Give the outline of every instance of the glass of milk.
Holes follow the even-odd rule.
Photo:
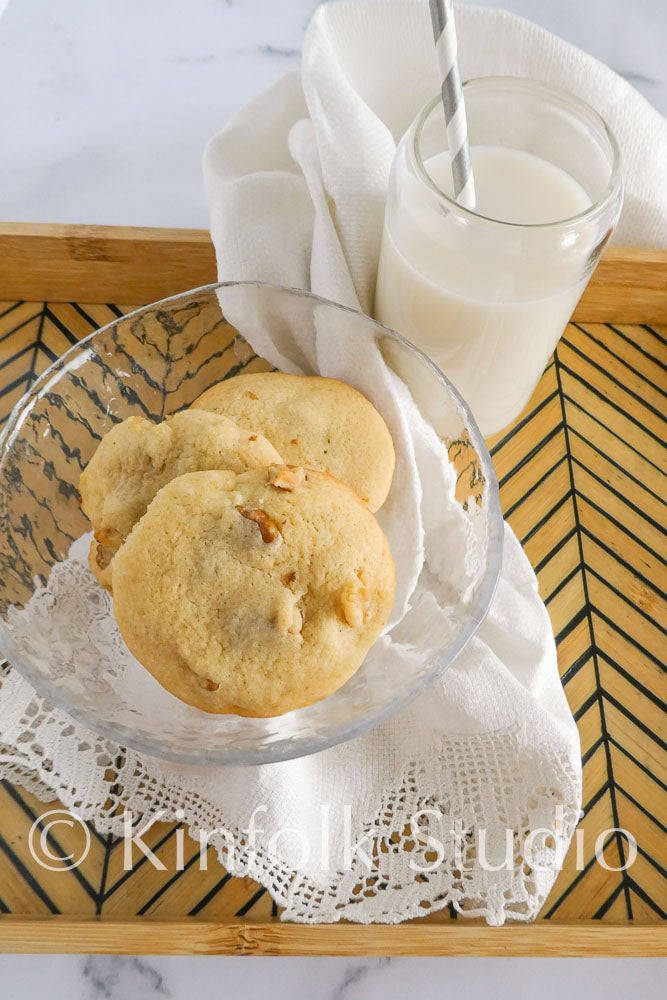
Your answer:
[[[529,79],[489,76],[463,85],[477,201],[473,212],[454,202],[441,97],[437,96],[422,110],[399,144],[390,179],[376,291],[375,317],[420,347],[441,368],[467,400],[484,436],[495,434],[516,418],[528,401],[590,277],[618,219],[623,199],[618,144],[605,122],[591,107],[567,92]]]

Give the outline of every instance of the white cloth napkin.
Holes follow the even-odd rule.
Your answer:
[[[568,846],[581,804],[581,771],[578,735],[558,678],[556,653],[547,613],[538,595],[535,576],[513,533],[506,527],[503,573],[491,611],[470,644],[440,682],[399,716],[357,740],[302,760],[253,768],[200,769],[173,765],[128,752],[116,769],[117,796],[109,803],[108,767],[120,750],[44,704],[14,670],[0,689],[2,736],[0,774],[22,781],[46,797],[51,789],[101,829],[123,833],[115,808],[119,803],[138,813],[182,820],[192,829],[218,830],[209,839],[234,872],[258,879],[285,909],[285,919],[316,922],[342,919],[394,922],[452,905],[494,923],[535,917],[551,887]],[[241,112],[210,144],[205,155],[205,180],[221,279],[257,279],[304,288],[368,312],[372,302],[387,179],[396,140],[437,86],[427,5],[409,0],[378,0],[327,5],[316,12],[304,45],[302,76],[290,74]],[[667,244],[667,195],[661,172],[667,146],[664,122],[636,93],[602,65],[527,22],[502,12],[463,8],[457,13],[463,76],[501,73],[530,74],[568,87],[593,103],[610,121],[622,144],[626,170],[626,209],[617,235],[622,243]],[[428,809],[429,834],[443,845],[442,855],[410,834],[410,818]],[[309,358],[310,368],[358,382],[358,372],[346,372],[344,358]],[[551,846],[537,839],[530,870],[521,861],[526,835],[542,827],[553,832]],[[374,853],[367,838],[356,853],[351,848],[370,832],[377,858],[370,872],[362,855]],[[288,368],[275,343],[261,343],[261,353]],[[502,866],[509,835],[510,864]]]

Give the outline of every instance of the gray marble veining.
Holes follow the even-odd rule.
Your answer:
[[[128,1000],[132,997],[169,998],[175,996],[167,986],[163,973],[158,970],[149,958],[141,958],[133,956],[88,956],[81,959],[82,989],[82,1000],[102,1000]]]
[[[291,958],[280,959],[219,957],[29,956],[0,956],[1,994],[4,1000],[129,1000],[262,1000],[405,1000],[418,996],[433,1000],[461,996],[472,998],[492,997],[496,1000],[562,1000],[563,996],[586,997],[592,1000],[615,1000],[629,996],[661,996],[664,982],[664,962],[659,960],[545,959],[490,958],[477,961],[465,958]]]

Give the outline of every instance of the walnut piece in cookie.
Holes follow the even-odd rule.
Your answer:
[[[257,524],[261,534],[262,540],[266,543],[273,543],[280,535],[280,529],[278,524],[263,510],[259,508],[250,509],[239,505],[235,508],[243,517]]]
[[[370,594],[358,573],[354,581],[341,592],[341,606],[344,619],[350,627],[358,628],[364,625],[367,612],[370,606]]]
[[[300,466],[278,465],[273,464],[269,467],[267,471],[268,482],[280,489],[290,491],[303,484],[305,477],[305,470]]]

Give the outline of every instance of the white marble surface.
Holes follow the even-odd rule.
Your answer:
[[[610,1000],[636,996],[651,998],[661,996],[666,964],[661,960],[476,959],[355,959],[307,958],[297,959],[229,958],[37,956],[2,960],[3,1000],[31,1000],[32,996],[52,1000],[189,1000],[222,1000],[229,997],[238,1000],[311,1000],[407,1000],[412,997],[439,998],[461,996],[475,1000],[492,996],[496,1000],[561,1000],[565,997]]]
[[[238,107],[288,69],[298,67],[301,39],[316,0],[29,0],[0,0],[0,217],[9,220],[141,225],[206,226],[207,220],[199,167],[203,144]],[[73,1000],[210,997],[306,997],[397,1000],[410,995],[527,998],[588,997],[609,999],[631,995],[657,996],[666,971],[659,961],[597,960],[438,959],[412,960],[283,959],[278,963],[260,959],[122,958],[63,956],[0,956],[0,995],[6,1000]],[[667,109],[666,62],[667,2],[659,0],[489,0],[527,16],[598,56],[631,80],[664,113]]]
[[[298,62],[303,33],[317,0],[94,0],[10,0],[0,23],[0,220],[171,226],[207,226],[200,172],[201,151],[207,138],[221,127],[238,107]],[[509,7],[586,49],[629,78],[663,112],[667,111],[665,44],[667,37],[667,3],[663,0],[487,0],[491,6]]]

